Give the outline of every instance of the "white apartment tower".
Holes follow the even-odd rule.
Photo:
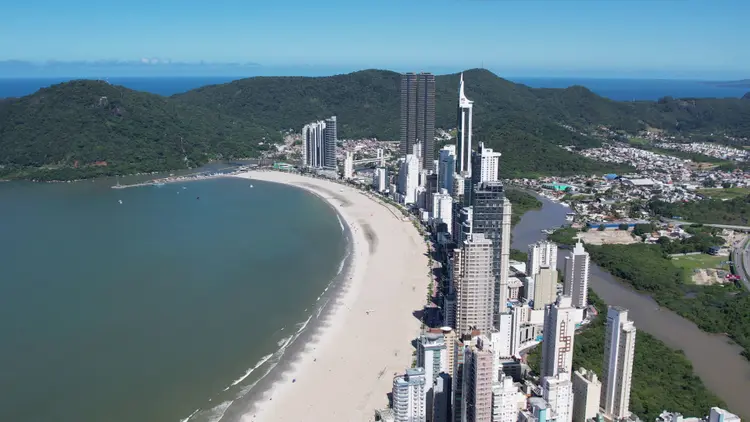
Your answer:
[[[384,167],[379,167],[375,169],[373,177],[372,186],[373,184],[374,189],[381,193],[389,189],[388,181],[388,169]]]
[[[708,422],[741,422],[741,418],[738,416],[724,409],[717,407],[711,407],[709,415]]]
[[[448,364],[448,354],[443,333],[426,333],[421,335],[417,344],[417,367],[424,368],[425,379],[426,383],[426,390],[431,389],[438,376],[442,372],[449,373]]]
[[[485,147],[483,142],[479,142],[477,150],[473,155],[472,162],[472,173],[473,179],[472,183],[476,184],[482,182],[499,181],[499,162],[501,153],[492,151],[493,149]]]
[[[565,258],[564,279],[564,285],[563,294],[571,296],[573,306],[577,308],[585,308],[587,305],[587,293],[589,277],[589,266],[590,258],[588,252],[586,252],[583,245],[579,239],[570,255]]]
[[[557,300],[557,291],[558,271],[550,268],[541,268],[534,278],[533,309],[538,310],[545,309],[546,306],[553,303]]]
[[[595,373],[584,368],[580,368],[573,374],[572,383],[574,396],[573,417],[573,422],[585,422],[596,417],[599,411],[601,391],[602,386]]]
[[[455,173],[456,163],[456,145],[446,145],[439,151],[438,160],[438,190],[442,189],[446,189],[449,194],[453,195],[453,178]]]
[[[303,163],[305,167],[318,168],[323,168],[325,161],[325,147],[324,149],[325,140],[324,131],[326,126],[324,121],[317,121],[304,126],[302,131],[303,141]]]
[[[495,283],[492,265],[493,252],[492,248],[493,242],[479,233],[473,233],[469,238],[462,242],[462,246],[454,254],[454,281],[457,299],[457,317],[456,328],[459,333],[466,333],[472,330],[478,330],[483,333],[489,333],[493,326],[493,306]]]
[[[517,422],[519,410],[518,405],[518,399],[519,389],[515,386],[511,377],[505,376],[502,381],[492,386],[493,398],[493,405],[492,422]]]
[[[345,152],[344,167],[344,179],[352,179],[354,174],[354,160],[353,153],[349,151]]]
[[[406,373],[395,377],[393,381],[392,394],[392,407],[395,418],[395,422],[426,422],[426,384],[424,368],[411,368],[406,370]]]
[[[556,422],[572,422],[573,414],[574,397],[570,373],[562,372],[554,376],[547,376],[542,379],[542,387],[543,397],[549,404]]]
[[[542,240],[528,246],[528,259],[526,272],[528,276],[535,276],[541,268],[549,268],[555,270],[557,269],[557,258],[558,246],[553,242]]]
[[[442,189],[437,193],[432,195],[432,216],[433,220],[438,220],[446,224],[448,233],[452,234],[453,230],[453,199],[446,189]]]
[[[399,192],[403,197],[403,204],[415,204],[417,201],[417,189],[419,186],[419,174],[420,168],[419,158],[413,154],[407,154],[401,165],[399,173]]]
[[[626,418],[630,415],[629,406],[633,363],[635,350],[636,330],[634,323],[628,319],[628,310],[620,307],[610,306],[607,313],[607,323],[604,347],[604,360],[602,381],[601,404],[605,414],[611,418],[616,419]]]
[[[472,140],[472,124],[473,102],[465,96],[464,89],[463,72],[460,77],[458,115],[456,149],[456,172],[460,174],[465,174],[471,177],[471,162]]]
[[[571,374],[573,353],[575,324],[575,309],[571,305],[570,297],[560,295],[556,303],[545,306],[542,350],[541,377],[553,377],[561,373]]]

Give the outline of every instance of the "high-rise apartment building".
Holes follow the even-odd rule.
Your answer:
[[[573,417],[574,396],[570,373],[565,372],[561,372],[554,376],[546,376],[542,378],[541,386],[543,392],[542,396],[549,404],[556,422],[571,422]]]
[[[465,174],[471,177],[472,127],[473,102],[466,97],[464,91],[464,87],[463,74],[460,75],[458,114],[457,118],[456,163],[456,172],[460,174]]]
[[[374,170],[372,185],[374,189],[381,193],[389,189],[389,184],[388,169],[385,167],[379,167]]]
[[[486,239],[491,240],[493,254],[492,263],[492,271],[495,282],[495,294],[493,308],[495,314],[503,312],[507,305],[508,297],[508,277],[510,254],[510,236],[511,206],[510,201],[505,198],[504,187],[500,181],[482,182],[474,186],[472,197],[472,233],[482,233]]]
[[[602,386],[595,373],[584,368],[580,368],[573,373],[572,383],[574,396],[573,415],[573,422],[585,422],[596,417],[599,411],[601,391]]]
[[[738,416],[724,409],[717,407],[711,407],[709,415],[708,422],[741,422],[741,418]]]
[[[400,146],[402,155],[412,153],[414,144],[421,144],[421,152],[420,156],[423,169],[434,170],[435,153],[434,149],[435,115],[435,76],[429,73],[406,73],[401,76],[401,142]]]
[[[455,145],[446,145],[439,151],[438,160],[438,166],[437,170],[438,176],[438,188],[447,190],[449,194],[453,195],[453,180],[455,172],[456,153],[456,149]]]
[[[627,418],[630,414],[629,405],[636,335],[636,329],[634,323],[628,319],[628,310],[620,307],[610,306],[607,313],[607,323],[604,347],[604,360],[602,381],[601,402],[605,415],[615,419]]]
[[[545,306],[542,350],[541,377],[553,377],[561,373],[571,374],[574,342],[575,322],[575,309],[571,305],[571,299],[566,296],[560,296],[556,303]]]
[[[519,389],[515,386],[512,377],[504,376],[501,381],[492,387],[493,397],[493,407],[492,422],[517,422],[519,410]]]
[[[345,152],[344,167],[344,179],[352,179],[354,174],[354,160],[353,153],[349,151]]]
[[[555,270],[557,269],[557,257],[558,247],[554,242],[543,240],[529,245],[528,250],[528,257],[526,273],[529,276],[535,276],[541,268],[549,268]]]
[[[337,120],[336,116],[332,116],[325,120],[324,137],[324,160],[323,167],[327,169],[335,170],[337,169],[336,154],[336,148],[338,139],[337,136]]]
[[[411,368],[406,370],[406,373],[395,377],[393,381],[392,394],[392,407],[395,418],[395,422],[426,422],[426,384],[424,368]]]
[[[432,216],[433,220],[437,220],[442,223],[446,224],[448,233],[453,233],[453,199],[446,189],[441,189],[440,193],[432,194]]]
[[[398,186],[399,192],[403,197],[403,204],[416,204],[418,199],[417,196],[417,189],[419,186],[419,164],[418,157],[412,154],[407,154],[401,165],[399,172],[399,184]]]
[[[497,182],[499,179],[499,162],[501,153],[495,152],[490,148],[485,147],[483,142],[479,142],[477,149],[472,156],[472,183],[475,184],[482,182]]]
[[[475,343],[465,348],[464,352],[463,385],[463,414],[466,422],[492,422],[493,404],[492,378],[493,364],[493,354],[489,346],[489,341],[483,337],[478,337]]]
[[[572,298],[573,307],[584,308],[587,306],[587,293],[589,277],[589,264],[590,260],[589,253],[585,251],[584,247],[579,238],[569,257],[565,257],[564,282],[563,294],[568,295]]]
[[[460,248],[454,252],[454,264],[453,281],[456,292],[457,306],[457,316],[456,329],[461,334],[476,330],[485,333],[489,333],[493,326],[493,301],[495,284],[491,265],[493,257],[492,248],[492,241],[488,239],[481,233],[475,233],[463,242]]]
[[[441,331],[440,333],[425,333],[420,336],[417,345],[417,366],[424,369],[426,384],[426,390],[429,390],[433,385],[439,373],[444,372],[448,373],[448,353],[445,341],[444,335]]]
[[[557,291],[558,271],[550,268],[541,268],[534,278],[533,309],[538,310],[545,309],[546,306],[553,303],[557,300]]]
[[[305,167],[316,168],[323,168],[325,157],[324,140],[325,121],[317,121],[304,126],[302,131],[303,139],[303,164]]]

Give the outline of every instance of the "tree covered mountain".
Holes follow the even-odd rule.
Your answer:
[[[257,155],[260,142],[278,138],[278,133],[253,124],[248,121],[151,94],[135,91],[101,81],[79,80],[51,86],[23,98],[6,100],[0,103],[0,175],[44,179],[65,179],[103,175],[174,169],[198,166],[216,157],[244,157]]]
[[[168,98],[135,91],[97,81],[75,81],[52,86],[29,96],[0,102],[0,173],[18,177],[67,178],[93,175],[170,169],[198,165],[212,158],[255,155],[285,129],[300,130],[304,124],[333,115],[338,116],[340,138],[375,137],[391,141],[399,138],[400,96],[400,73],[381,70],[365,70],[348,74],[325,77],[255,77],[204,87]],[[597,146],[600,141],[580,133],[599,125],[630,132],[651,127],[679,134],[725,134],[737,137],[750,137],[750,102],[740,99],[681,99],[665,98],[659,101],[618,102],[601,97],[583,87],[575,86],[565,89],[535,89],[503,79],[486,70],[475,69],[464,72],[466,94],[474,103],[474,137],[503,153],[501,172],[504,177],[523,177],[611,171],[613,167],[564,150],[560,145],[584,147]],[[447,129],[455,127],[459,74],[436,76],[436,127]]]

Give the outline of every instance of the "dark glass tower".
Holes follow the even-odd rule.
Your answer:
[[[330,169],[337,169],[336,156],[337,132],[337,121],[336,116],[332,116],[325,120],[323,151],[323,167]]]
[[[435,129],[435,76],[429,73],[406,73],[401,76],[401,124],[400,151],[402,156],[413,153],[413,147],[417,142],[422,144],[422,167],[427,170],[434,170],[435,149],[434,145]]]

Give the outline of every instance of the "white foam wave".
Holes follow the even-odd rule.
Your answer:
[[[209,411],[208,418],[207,422],[219,422],[223,417],[226,411],[233,401],[226,401],[213,408]]]
[[[196,410],[192,412],[189,416],[185,418],[180,420],[180,422],[185,422],[189,421],[192,417],[200,411],[200,409],[196,409]]]
[[[301,326],[298,330],[296,334],[300,334],[306,327],[312,318],[312,315],[310,315],[305,322],[301,324]]]
[[[345,230],[344,226],[339,215],[337,213],[337,218],[341,228],[341,231],[344,232]]]
[[[256,365],[251,368],[248,369],[244,374],[244,375],[232,382],[231,386],[229,387],[234,386],[245,380],[250,374],[258,368],[265,363],[272,357],[273,357],[273,354],[268,354],[260,359],[260,360]],[[228,386],[227,389],[229,388]]]
[[[277,346],[283,349],[284,348],[286,347],[293,337],[293,335],[291,335],[282,339],[277,342]]]
[[[318,309],[317,311],[316,318],[319,318],[322,312],[330,300],[331,299],[327,299]]]

